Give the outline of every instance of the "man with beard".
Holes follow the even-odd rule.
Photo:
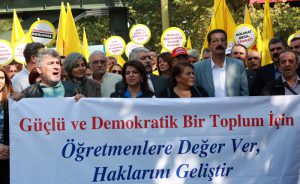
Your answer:
[[[234,58],[226,57],[225,52],[227,45],[227,35],[225,31],[221,29],[215,29],[208,33],[207,38],[209,47],[212,53],[212,57],[208,59],[203,60],[202,62],[198,62],[194,64],[195,70],[196,84],[203,87],[208,93],[212,97],[240,96],[249,96],[247,77],[245,67],[243,62]]]
[[[143,47],[139,47],[132,50],[129,56],[129,60],[138,60],[145,66],[147,74],[149,87],[151,91],[152,91],[156,94],[154,95],[157,96],[168,86],[168,82],[166,78],[160,76],[154,75],[152,73],[151,57],[149,54],[149,50]]]
[[[297,69],[299,64],[299,59],[296,52],[289,50],[285,50],[279,54],[279,59],[278,66],[281,73],[282,74],[280,78],[272,81],[267,84],[262,91],[263,96],[264,95],[296,95],[300,94],[300,81],[299,77],[296,72]]]
[[[21,96],[17,94],[11,98],[18,100],[23,97],[27,98],[42,97],[74,97],[77,102],[83,96],[79,94],[79,90],[76,86],[71,83],[68,83],[61,81],[61,65],[58,52],[52,49],[46,49],[41,51],[37,54],[36,61],[36,69],[40,75],[41,81],[30,86],[21,92]]]
[[[122,80],[122,77],[121,76],[107,71],[108,64],[108,60],[106,56],[102,51],[96,50],[90,54],[89,59],[90,67],[93,72],[93,79],[99,81],[101,85],[101,96],[104,97],[110,97],[111,93],[113,93],[115,90],[115,85]]]
[[[244,62],[244,63],[246,67],[246,61],[248,53],[247,49],[244,45],[240,44],[236,44],[232,47],[231,51],[231,55],[230,56],[234,58],[238,59]],[[247,79],[248,83],[249,94],[250,96],[254,96],[257,95],[256,88],[256,73],[246,68]]]
[[[260,93],[261,91],[266,85],[268,83],[271,81],[278,79],[281,77],[281,72],[279,69],[278,63],[279,61],[279,53],[281,53],[287,47],[286,42],[278,38],[274,37],[269,42],[269,50],[273,63],[266,65],[258,69],[257,73],[258,89]]]

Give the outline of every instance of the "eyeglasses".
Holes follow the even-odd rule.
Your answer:
[[[120,70],[113,70],[110,72],[115,73],[122,74],[122,71]]]
[[[94,60],[90,62],[94,65],[99,65],[101,63],[102,64],[106,64],[106,60]]]
[[[260,58],[258,57],[250,57],[247,59],[248,61],[253,60],[258,60]]]

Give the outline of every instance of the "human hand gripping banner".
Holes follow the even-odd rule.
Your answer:
[[[23,99],[18,102],[10,101],[10,138],[11,184],[27,184],[31,183],[54,184],[85,184],[89,183],[114,184],[142,183],[147,184],[198,184],[202,183],[227,184],[299,184],[300,160],[300,118],[300,96],[279,96],[277,97],[243,97],[184,99],[101,99],[86,98],[76,102],[71,98],[57,98]]]

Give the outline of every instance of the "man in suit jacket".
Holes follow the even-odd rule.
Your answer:
[[[235,44],[232,48],[230,57],[238,59],[242,61],[243,61],[244,65],[246,66],[246,61],[248,54],[247,48],[244,45],[240,44]],[[255,72],[250,70],[247,68],[246,68],[246,72],[248,84],[249,94],[251,96],[255,96],[259,94],[256,89],[257,89],[256,78],[256,74]]]
[[[203,87],[208,93],[212,97],[238,96],[247,96],[249,95],[247,78],[244,63],[241,61],[233,58],[225,57],[225,50],[227,46],[227,35],[225,31],[220,29],[213,30],[207,35],[208,45],[212,53],[212,57],[208,59],[203,60],[202,62],[198,62],[194,64],[195,70],[196,84]]]
[[[150,88],[155,94],[155,96],[159,96],[159,95],[162,91],[168,87],[168,82],[166,78],[155,75],[152,74],[151,56],[149,54],[149,50],[143,47],[139,47],[132,50],[129,56],[129,60],[138,60],[143,63],[143,64],[145,67],[147,72],[148,82]],[[116,88],[118,88],[117,85]]]
[[[279,53],[283,51],[287,46],[285,42],[285,41],[282,40],[278,38],[274,37],[269,42],[269,51],[271,56],[272,62],[273,63],[264,66],[257,70],[258,88],[260,92],[268,82],[275,80],[281,77],[281,73],[279,70],[278,61],[279,63]]]

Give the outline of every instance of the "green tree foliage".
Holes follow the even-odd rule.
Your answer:
[[[271,11],[271,17],[273,25],[274,36],[279,37],[285,40],[292,34],[299,30],[300,22],[300,8],[298,7],[290,7],[290,5],[286,3],[275,3],[273,8],[272,6]],[[260,6],[256,4],[257,5],[251,5],[249,9],[250,11],[250,15],[252,19],[252,23],[254,27],[259,26],[262,32],[263,27],[263,23],[264,11],[263,6]]]
[[[192,45],[195,48],[201,49],[204,38],[207,33],[207,29],[211,21],[213,10],[213,0],[169,0],[169,10],[170,26],[175,26],[181,28],[185,33],[191,37]],[[133,25],[138,23],[147,25],[150,29],[152,34],[151,40],[144,46],[159,51],[161,50],[160,39],[162,32],[161,13],[160,0],[128,0],[124,3],[128,8],[130,29]],[[271,4],[271,17],[273,21],[273,27],[275,35],[286,39],[291,34],[299,30],[300,20],[300,11],[299,7],[291,7],[286,3],[275,3],[275,5]],[[104,39],[110,37],[108,19],[106,15],[101,17],[90,17],[84,18],[76,22],[80,35],[82,34],[82,27],[86,28],[89,44],[102,44]],[[249,0],[227,0],[227,5],[237,25],[244,23],[244,15],[245,5],[249,5]],[[262,31],[263,24],[263,5],[257,4],[249,6],[253,27],[259,26]]]
[[[12,19],[0,19],[0,34],[2,34],[2,33],[7,31],[11,29],[12,25]]]

